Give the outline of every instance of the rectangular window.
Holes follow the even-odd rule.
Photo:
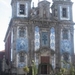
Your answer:
[[[20,30],[19,33],[19,37],[24,37],[24,30]]]
[[[19,14],[24,15],[25,13],[25,5],[24,4],[20,4]]]
[[[19,30],[19,37],[25,37],[26,35],[25,34],[26,32],[25,27],[20,27]]]
[[[68,30],[64,29],[63,32],[63,39],[68,39]]]
[[[17,3],[17,16],[20,17],[28,17],[28,4],[24,1],[20,1],[18,2]]]
[[[20,56],[20,62],[24,62],[24,56]]]
[[[62,8],[62,17],[67,17],[67,8]]]
[[[66,5],[62,5],[64,6],[60,6],[60,20],[70,20],[71,19],[70,16],[71,18],[70,13],[70,6]]]

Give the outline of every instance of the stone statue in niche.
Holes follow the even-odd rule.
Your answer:
[[[54,16],[57,17],[57,12],[58,14],[57,9],[57,8],[54,8]]]
[[[47,6],[43,5],[43,17],[46,18],[47,17],[46,14],[47,14],[46,11],[46,7]]]
[[[57,17],[57,13],[58,13],[56,8],[55,10],[54,8],[54,16]]]

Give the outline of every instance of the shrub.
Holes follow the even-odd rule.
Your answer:
[[[23,71],[27,73],[29,72],[29,68],[27,66],[23,68]]]

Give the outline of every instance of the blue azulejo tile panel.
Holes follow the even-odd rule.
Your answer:
[[[18,67],[21,68],[23,68],[25,65],[25,63],[18,63]]]
[[[39,27],[37,25],[35,28],[35,32],[38,33],[39,31]]]
[[[35,28],[35,47],[34,45],[36,51],[37,50],[38,50],[40,46],[40,39],[39,28],[37,25]]]
[[[53,50],[55,50],[55,30],[53,26],[50,30],[50,48]]]
[[[71,53],[71,42],[68,40],[62,40],[61,43],[61,53],[68,52],[70,55]]]
[[[28,39],[26,38],[19,38],[18,40],[17,38],[16,45],[16,50],[19,51],[23,51],[23,50],[27,52],[28,50]]]

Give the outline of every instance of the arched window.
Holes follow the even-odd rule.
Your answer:
[[[54,50],[55,50],[55,30],[53,26],[50,30],[50,48]]]
[[[35,28],[35,50],[39,49],[40,45],[40,39],[39,28],[37,25]]]

